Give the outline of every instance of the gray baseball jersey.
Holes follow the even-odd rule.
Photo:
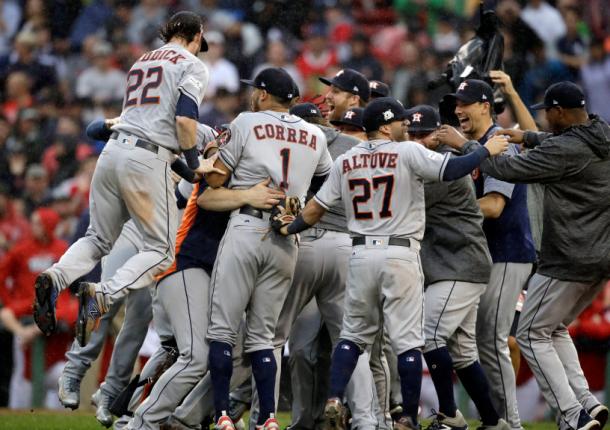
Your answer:
[[[343,198],[348,224],[348,229],[352,234],[403,237],[422,241],[425,225],[424,181],[440,181],[449,155],[433,152],[414,142],[396,142],[381,140],[376,140],[361,143],[336,159],[328,179],[314,198],[320,204],[327,209]],[[396,190],[400,190],[397,196],[393,196]]]
[[[202,102],[209,78],[209,72],[203,62],[180,45],[169,43],[160,48],[146,53],[139,58],[134,64],[127,75],[127,85],[120,122],[112,129],[129,133],[175,152],[180,152],[175,125],[176,107],[181,94],[190,98],[199,106]]]
[[[232,173],[229,188],[250,188],[270,176],[274,186],[282,189],[290,196],[298,196],[304,201],[312,176],[325,175],[330,171],[332,160],[327,148],[325,134],[317,127],[304,121],[298,117],[285,113],[270,111],[242,113],[230,124],[228,134],[220,149],[220,158]],[[291,168],[298,162],[299,169]]]

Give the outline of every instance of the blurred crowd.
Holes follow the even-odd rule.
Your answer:
[[[210,50],[200,55],[211,73],[205,102],[200,109],[200,121],[215,127],[229,122],[247,106],[239,78],[249,78],[267,66],[283,67],[292,75],[305,99],[314,99],[325,91],[317,77],[331,76],[344,67],[356,69],[369,78],[389,83],[392,95],[410,106],[423,103],[436,104],[442,94],[428,89],[428,83],[438,78],[459,47],[473,36],[478,22],[478,0],[75,0],[0,0],[0,301],[17,318],[15,331],[25,346],[40,333],[26,322],[33,297],[33,277],[53,263],[71,242],[83,234],[86,226],[89,187],[97,158],[104,143],[86,139],[84,129],[94,119],[115,117],[120,114],[127,70],[141,54],[162,44],[156,32],[169,15],[185,8],[206,16],[205,36]],[[495,9],[502,23],[505,69],[527,106],[540,99],[548,85],[563,80],[577,81],[586,92],[589,110],[610,122],[610,8],[607,0],[502,0],[485,2],[486,7]],[[10,361],[12,338],[0,327],[0,370]],[[76,318],[76,306],[67,298],[60,316],[69,324]],[[606,300],[592,319],[608,323]],[[6,405],[7,395],[0,386],[0,406]]]

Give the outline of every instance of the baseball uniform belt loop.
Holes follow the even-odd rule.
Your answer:
[[[383,238],[369,240],[370,244],[377,245],[375,244],[382,245],[398,246],[407,247],[411,247],[411,243],[410,239],[398,238],[390,237],[387,241]],[[363,236],[352,237],[352,246],[365,245],[367,244],[366,238],[367,237]],[[375,242],[378,240],[378,243]]]
[[[240,214],[248,215],[257,218],[265,220],[268,220],[270,216],[270,212],[257,209],[249,205],[244,205],[246,206],[241,207],[239,211]]]

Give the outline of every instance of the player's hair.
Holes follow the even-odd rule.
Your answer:
[[[169,20],[159,31],[160,38],[166,43],[170,41],[172,38],[177,37],[184,39],[188,44],[193,40],[197,33],[201,33],[203,22],[201,16],[195,13],[187,11],[182,11],[173,15]]]
[[[292,99],[283,98],[283,97],[276,96],[270,93],[268,93],[268,94],[275,103],[279,104],[284,107],[290,107],[292,104]]]

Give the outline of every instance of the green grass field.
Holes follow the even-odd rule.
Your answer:
[[[28,410],[20,411],[4,410],[0,409],[0,430],[102,430],[105,428],[99,424],[91,413],[79,412],[69,412],[38,410],[26,411]],[[554,430],[558,427],[553,423],[545,422],[546,423],[526,424],[524,426],[526,430]],[[290,415],[287,413],[280,413],[279,417],[282,427],[288,426],[290,422]],[[478,426],[478,422],[470,422],[470,427],[474,430]]]

